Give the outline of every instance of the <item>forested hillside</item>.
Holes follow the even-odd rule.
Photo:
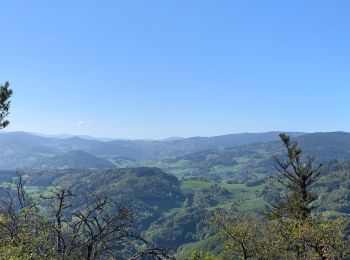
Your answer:
[[[81,168],[85,169],[94,168],[106,169],[107,168],[114,168],[114,164],[107,160],[102,158],[97,157],[82,151],[77,150],[73,150],[63,154],[51,157],[41,159],[27,167],[34,168],[52,169],[73,168],[77,169]]]
[[[134,216],[134,226],[138,232],[142,233],[148,242],[157,247],[170,248],[178,254],[177,259],[187,259],[196,251],[209,251],[216,254],[221,252],[224,241],[216,235],[216,230],[210,225],[210,217],[213,211],[218,209],[237,210],[241,212],[260,212],[264,209],[268,202],[283,195],[281,187],[274,185],[269,179],[259,182],[228,183],[224,181],[207,180],[203,178],[192,178],[180,180],[156,168],[147,168],[130,168],[111,170],[85,170],[63,169],[28,170],[19,172],[27,181],[25,188],[33,197],[42,191],[63,187],[70,189],[75,194],[89,193],[104,194],[113,200],[132,209]],[[314,204],[317,210],[327,216],[347,215],[350,211],[350,201],[348,197],[347,181],[350,177],[350,163],[346,161],[333,161],[323,166],[320,181],[313,187],[319,196]],[[3,188],[10,187],[17,180],[16,173],[12,171],[2,171],[0,175]],[[83,206],[82,201],[77,200],[75,204],[76,210]]]

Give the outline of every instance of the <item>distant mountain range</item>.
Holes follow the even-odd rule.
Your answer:
[[[96,137],[88,135],[80,135],[62,134],[51,134],[53,135],[48,134],[44,134],[33,132],[27,132],[36,136],[54,138],[65,139],[74,137],[78,137],[83,139],[90,140],[108,141],[117,140],[124,140],[126,139],[120,138],[100,137]]]
[[[0,145],[2,149],[0,156],[0,168],[7,168],[11,169],[24,166],[31,165],[41,159],[58,155],[73,150],[78,150],[86,152],[99,157],[127,157],[136,160],[153,160],[171,156],[175,156],[203,150],[224,147],[233,147],[251,143],[272,141],[278,139],[278,132],[256,133],[233,134],[213,137],[172,138],[168,140],[114,140],[110,141],[90,140],[75,136],[73,137],[63,138],[40,136],[24,132],[5,132],[0,134]],[[288,133],[292,136],[299,136],[304,133]]]
[[[74,157],[78,161],[82,161],[78,158],[87,157],[87,153],[95,158],[103,160],[109,159],[103,168],[109,168],[109,161],[118,158],[129,158],[133,161],[158,161],[167,158],[181,157],[185,155],[209,150],[238,148],[242,150],[249,149],[254,152],[264,151],[268,154],[275,149],[281,148],[278,136],[279,132],[233,134],[211,137],[173,138],[162,140],[114,140],[110,141],[90,140],[75,136],[66,138],[48,137],[40,136],[24,132],[4,132],[0,134],[0,145],[2,149],[0,155],[0,168],[5,169],[11,169],[25,167],[32,165],[36,165],[40,161],[45,166],[44,159],[53,158],[51,162],[68,160],[67,156]],[[300,144],[304,151],[324,160],[339,159],[350,159],[350,133],[342,132],[318,133],[312,133],[308,134],[297,132],[289,132],[288,134],[297,140]],[[64,167],[77,167],[80,165],[64,165],[59,164],[59,168]],[[96,168],[93,166],[89,167],[86,164],[83,168]],[[73,150],[80,150],[79,154],[77,151],[68,153]],[[75,161],[71,157],[70,161]],[[91,161],[95,161],[91,157]]]
[[[284,153],[284,149],[280,141],[268,141],[266,142],[258,142],[236,146],[207,149],[198,151],[160,160],[153,166],[158,166],[166,171],[175,175],[179,178],[200,177],[218,180],[223,179],[240,183],[255,179],[258,175],[269,175],[275,172],[272,157],[276,155],[281,157]],[[340,132],[331,132],[329,133],[315,133],[298,136],[292,139],[297,141],[304,154],[313,156],[317,162],[323,164],[333,160],[350,160],[350,133]]]

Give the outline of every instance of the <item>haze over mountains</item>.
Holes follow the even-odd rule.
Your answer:
[[[115,167],[113,163],[105,159],[94,156],[83,151],[77,150],[72,150],[56,156],[44,158],[33,164],[29,166],[33,168],[48,169],[63,169],[68,168],[73,169],[71,168],[78,169],[82,168],[85,169],[110,169]]]
[[[124,166],[117,162],[121,160],[132,161],[163,161],[167,158],[185,158],[194,153],[215,154],[219,148],[221,156],[226,156],[235,150],[236,157],[239,150],[243,154],[254,152],[271,156],[273,151],[277,152],[281,147],[278,138],[279,132],[253,133],[232,134],[212,137],[173,138],[162,140],[118,140],[106,141],[86,139],[75,136],[66,138],[46,137],[24,132],[9,132],[0,134],[0,144],[4,151],[0,155],[0,169],[11,169],[18,167],[38,166],[40,163],[46,167],[69,168],[97,168],[101,165],[105,168],[113,167],[112,161],[116,167]],[[350,133],[343,132],[313,133],[308,134],[296,132],[287,133],[301,144],[306,153],[310,153],[321,160],[344,159],[350,159]],[[85,161],[96,162],[96,165],[87,163],[82,163]],[[63,166],[64,162],[75,161],[72,165],[68,163]],[[49,157],[49,161],[43,162]],[[105,160],[103,164],[100,160]],[[57,164],[53,162],[62,162]]]

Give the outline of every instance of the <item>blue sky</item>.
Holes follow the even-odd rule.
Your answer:
[[[350,28],[350,1],[230,1],[160,1],[86,1],[19,1],[9,0],[0,2],[0,61],[0,82],[9,81],[14,91],[9,130],[33,131],[50,134],[63,133],[129,138],[162,138],[170,136],[207,136],[243,132],[256,132],[273,130],[316,131],[350,130]]]

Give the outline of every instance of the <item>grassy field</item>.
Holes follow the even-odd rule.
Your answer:
[[[202,190],[206,188],[208,188],[216,183],[217,182],[212,181],[198,180],[184,180],[182,181],[181,182],[182,187],[181,185],[182,190],[187,191],[187,190],[194,191],[198,191]]]
[[[210,210],[217,208],[229,208],[234,207],[241,211],[261,209],[264,208],[265,202],[262,198],[258,197],[257,196],[256,192],[264,188],[264,184],[252,187],[249,187],[244,184],[231,184],[224,182],[218,182],[207,180],[181,180],[182,187],[181,187],[184,192],[188,191],[195,192],[202,191],[216,184],[225,189],[230,193],[230,196],[216,196],[215,199],[219,202],[216,206],[207,208]]]

